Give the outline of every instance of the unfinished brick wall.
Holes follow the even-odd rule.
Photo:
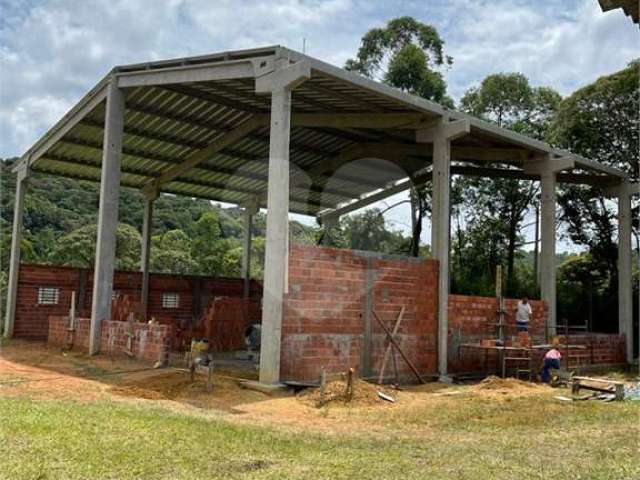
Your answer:
[[[93,286],[93,274],[91,270],[60,266],[22,264],[20,267],[14,335],[18,338],[46,340],[48,332],[48,316],[68,315],[71,302],[71,292],[76,291],[76,312],[79,317],[90,317]],[[162,323],[174,325],[180,328],[186,328],[197,322],[205,308],[218,297],[243,297],[243,280],[236,278],[216,278],[193,276],[161,274],[150,274],[150,284],[148,317],[154,317]],[[140,272],[116,271],[114,275],[114,292],[138,300],[140,296],[142,277]],[[38,291],[39,287],[56,287],[60,289],[59,300],[56,305],[38,305]],[[162,306],[162,297],[164,292],[178,292],[180,300],[178,308],[169,309]],[[251,298],[258,304],[261,297],[261,285],[254,281],[251,286]],[[259,309],[250,309],[252,321],[259,321],[261,316]]]
[[[18,338],[41,340],[47,339],[48,325],[47,320],[50,315],[67,315],[70,307],[72,290],[78,291],[78,273],[77,269],[66,267],[58,267],[27,265],[21,265],[19,276],[14,329],[14,336]],[[38,291],[39,287],[56,287],[60,288],[58,305],[38,305]]]
[[[292,245],[289,254],[289,292],[285,299],[282,332],[281,363],[281,379],[286,380],[317,380],[322,366],[330,373],[342,372],[351,367],[364,377],[367,351],[370,365],[369,374],[377,376],[386,345],[384,333],[372,315],[367,319],[366,309],[368,298],[376,312],[391,330],[401,309],[405,307],[402,323],[398,333],[398,342],[420,371],[426,374],[436,372],[436,340],[437,262],[430,260],[407,258],[395,258],[371,253],[322,247]],[[409,376],[410,372],[402,360],[398,359],[399,374],[403,377]],[[365,335],[367,320],[370,324],[370,336]],[[393,373],[392,364],[388,363],[386,372]]]
[[[486,352],[473,349],[459,349],[460,344],[469,343],[479,343],[484,338],[498,338],[497,320],[498,300],[494,297],[488,297],[457,295],[449,295],[449,372],[472,372],[483,368],[486,354],[488,366],[496,365],[498,360],[496,352]],[[529,333],[534,339],[534,343],[541,343],[546,339],[545,325],[548,314],[548,309],[544,301],[538,300],[530,300],[533,312],[530,320]],[[514,299],[505,299],[505,307],[507,311],[505,318],[507,325],[504,334],[508,337],[517,335],[515,315],[515,310],[518,300]]]
[[[101,327],[101,353],[117,356],[122,355],[128,355],[129,339],[132,334],[131,352],[136,359],[150,362],[165,361],[169,352],[172,326],[137,322],[103,321]],[[66,346],[69,338],[69,319],[65,316],[50,316],[48,323],[48,344],[56,346]],[[89,339],[90,318],[77,318],[73,334],[73,348],[84,352],[88,351]]]

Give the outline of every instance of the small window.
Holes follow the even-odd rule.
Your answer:
[[[164,292],[162,299],[162,304],[163,308],[174,309],[179,307],[179,294],[174,292]]]
[[[59,288],[53,287],[39,287],[38,292],[38,304],[43,305],[57,305],[59,302]]]

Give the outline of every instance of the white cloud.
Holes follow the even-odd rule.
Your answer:
[[[530,2],[504,1],[484,2],[455,0],[450,9],[465,12],[449,31],[449,51],[456,61],[448,76],[450,88],[454,96],[459,98],[471,85],[479,83],[486,75],[503,71],[515,71],[523,73],[531,79],[533,84],[551,86],[565,95],[605,74],[624,68],[629,61],[639,54],[637,27],[620,12],[602,13],[596,0],[579,2],[575,5],[568,1]]]
[[[426,8],[424,1],[374,2],[359,0],[287,0],[275,1],[145,0],[0,0],[0,157],[21,154],[59,118],[61,112],[73,104],[115,65],[274,44],[283,44],[299,50],[305,37],[309,54],[340,66],[356,52],[362,33],[396,16],[411,15],[437,27],[456,62],[447,74],[451,92],[457,97],[488,74],[499,71],[521,71],[530,77],[534,84],[551,85],[565,94],[603,74],[622,68],[637,53],[638,29],[620,12],[601,13],[595,0],[548,0],[537,2],[518,0],[431,0]]]

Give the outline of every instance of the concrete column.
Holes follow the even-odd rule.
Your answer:
[[[267,221],[263,300],[261,351],[259,380],[263,383],[278,383],[280,378],[281,328],[287,268],[286,264],[288,240],[289,172],[289,152],[291,105],[291,89],[280,85],[271,92],[271,114],[267,209]]]
[[[548,305],[547,334],[550,336],[556,334],[557,319],[556,290],[556,222],[555,216],[556,204],[556,173],[550,170],[541,173],[541,240],[540,273],[541,297]]]
[[[157,197],[157,193],[146,197],[145,196],[144,203],[143,222],[141,244],[141,270],[142,274],[141,297],[141,302],[146,316],[148,312],[149,280],[149,274],[150,252],[153,222],[153,209],[155,200]]]
[[[449,243],[450,215],[450,140],[441,134],[434,137],[433,148],[433,197],[432,210],[436,212],[435,221],[432,225],[432,242],[434,246],[433,254],[439,263],[438,290],[438,372],[441,378],[446,378],[448,374],[448,308],[449,286],[449,259],[450,247]]]
[[[628,181],[620,187],[618,194],[618,278],[619,312],[619,333],[624,334],[626,338],[627,360],[630,364],[633,360],[633,323],[632,284],[632,267],[631,262],[632,252],[631,235],[632,237],[631,224],[631,193]]]
[[[89,353],[93,355],[99,352],[100,348],[101,326],[101,320],[110,318],[113,286],[113,275],[116,256],[116,232],[118,221],[118,210],[124,118],[124,94],[117,86],[114,78],[108,86],[106,104],[100,196],[92,306],[89,345]]]
[[[13,335],[17,297],[18,282],[20,263],[22,232],[24,209],[24,202],[27,183],[27,179],[28,169],[26,165],[17,172],[15,197],[14,204],[14,215],[12,228],[11,251],[10,256],[9,273],[7,293],[4,330],[4,338],[11,338]]]
[[[448,309],[450,265],[449,261],[450,247],[450,179],[451,145],[452,140],[469,133],[470,127],[468,120],[452,122],[445,115],[438,125],[426,131],[418,132],[416,138],[418,142],[433,142],[433,161],[432,230],[431,239],[432,257],[438,260],[439,273],[438,278],[438,370],[441,380],[448,381]]]
[[[245,207],[243,218],[244,222],[244,236],[243,241],[242,264],[242,277],[244,280],[244,298],[248,299],[250,295],[251,269],[251,259],[252,237],[252,221],[255,211],[250,206]]]
[[[332,231],[338,227],[339,221],[339,217],[335,216],[326,216],[322,218],[323,236],[322,241],[322,245],[329,246],[331,243],[331,239]]]

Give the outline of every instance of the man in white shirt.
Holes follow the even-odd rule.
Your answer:
[[[528,332],[530,317],[532,313],[532,309],[527,297],[523,297],[523,300],[518,301],[516,309],[516,318],[517,330],[519,331]]]

